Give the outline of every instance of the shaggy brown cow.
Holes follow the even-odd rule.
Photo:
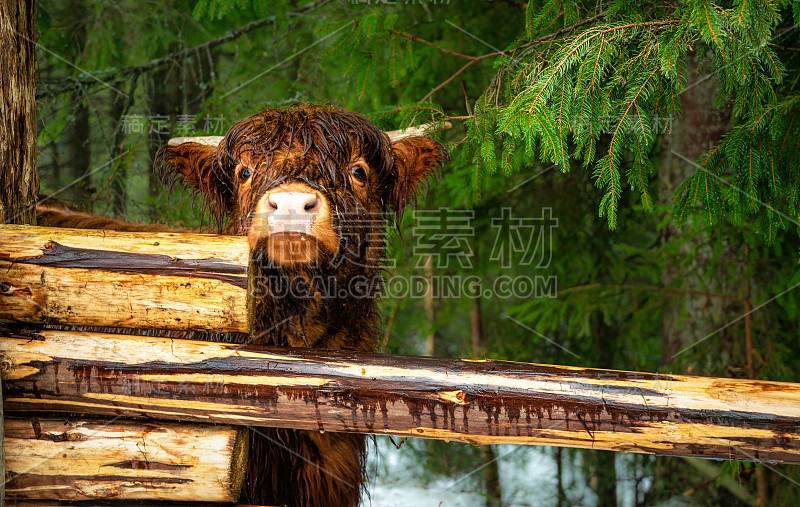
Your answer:
[[[410,137],[394,142],[361,115],[327,106],[297,105],[268,110],[235,123],[217,146],[191,142],[162,148],[155,162],[164,175],[175,177],[197,190],[225,234],[247,235],[259,283],[252,343],[286,346],[372,351],[376,343],[378,320],[376,293],[384,251],[385,216],[401,212],[425,178],[446,156],[440,144],[424,137]],[[349,506],[358,504],[364,479],[365,436],[353,434],[337,434],[265,428],[251,431],[251,454],[243,501],[253,503],[328,506]],[[74,213],[69,217],[48,217],[41,225],[70,226],[70,222],[91,221]]]

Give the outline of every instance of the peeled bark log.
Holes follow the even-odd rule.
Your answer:
[[[222,502],[234,502],[238,499],[246,466],[248,431],[243,428],[200,424],[150,423],[127,421],[45,419],[27,418],[6,420],[5,439],[7,454],[7,494],[10,499],[98,500],[105,499],[131,500],[135,499]]]
[[[244,237],[170,233],[124,233],[100,230],[48,228],[0,225],[0,322],[52,323],[90,326],[204,330],[220,332],[247,332],[246,306],[248,246]]]
[[[505,362],[416,358],[306,349],[271,349],[225,343],[62,331],[18,332],[0,333],[6,411],[71,412],[319,430],[383,434],[464,441],[474,444],[537,444],[669,455],[800,463],[800,384],[629,372]]]

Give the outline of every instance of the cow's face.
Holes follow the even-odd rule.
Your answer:
[[[324,106],[297,105],[263,112],[237,122],[217,147],[191,143],[165,148],[158,154],[163,166],[200,192],[213,209],[230,220],[229,232],[248,236],[250,248],[271,263],[285,267],[336,262],[374,265],[382,254],[381,230],[388,213],[402,211],[428,173],[440,163],[445,155],[440,143],[421,137],[412,137],[391,143],[386,135],[359,114]]]

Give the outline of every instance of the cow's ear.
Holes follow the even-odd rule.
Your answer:
[[[392,146],[392,154],[397,174],[397,179],[391,193],[390,204],[393,209],[399,212],[403,211],[410,201],[412,201],[416,193],[426,181],[428,176],[434,172],[448,157],[444,147],[438,142],[425,137],[409,137],[396,141]]]
[[[163,181],[171,183],[180,182],[195,190],[211,208],[215,213],[223,213],[230,208],[234,194],[230,178],[226,177],[218,160],[217,153],[217,147],[193,142],[188,142],[173,146],[164,146],[157,153],[155,159],[156,169]]]

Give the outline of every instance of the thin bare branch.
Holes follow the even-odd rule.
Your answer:
[[[99,83],[104,83],[112,85],[127,81],[132,75],[146,73],[157,69],[173,61],[181,60],[189,56],[195,55],[198,51],[209,50],[238,38],[257,29],[274,24],[277,18],[274,16],[256,20],[228,32],[222,36],[204,43],[177,51],[155,59],[140,65],[118,68],[112,68],[100,71],[84,73],[76,77],[71,76],[45,83],[42,90],[35,95],[37,99],[75,91],[82,87],[88,88]],[[320,0],[302,8],[286,13],[287,18],[301,17],[331,2],[333,0]]]

